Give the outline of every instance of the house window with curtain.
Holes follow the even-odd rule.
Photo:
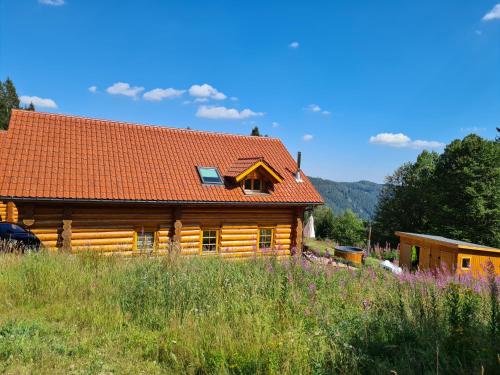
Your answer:
[[[136,249],[139,251],[151,251],[154,249],[155,239],[155,232],[147,231],[141,231],[136,233]]]
[[[259,231],[259,250],[266,249],[271,249],[273,244],[273,239],[274,235],[273,230],[272,228],[260,228]]]
[[[202,231],[202,236],[201,247],[202,253],[213,253],[217,252],[218,248],[218,230],[216,229],[206,229]]]

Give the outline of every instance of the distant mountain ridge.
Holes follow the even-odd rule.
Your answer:
[[[373,218],[379,194],[384,185],[368,181],[348,182],[338,182],[315,177],[309,177],[310,180],[321,195],[327,205],[333,208],[335,214],[339,214],[349,208],[365,221]]]

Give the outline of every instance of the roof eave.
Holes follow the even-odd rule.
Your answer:
[[[463,250],[485,251],[486,252],[500,252],[500,250],[492,247],[483,246],[485,247],[478,246],[474,246],[459,244],[452,243],[435,239],[422,237],[417,235],[405,232],[396,231],[395,234],[396,236],[403,237],[411,238],[420,240],[441,245],[458,250],[462,249]]]
[[[118,203],[141,204],[149,204],[153,205],[158,204],[172,205],[179,204],[215,205],[252,205],[275,206],[283,205],[284,206],[314,206],[324,204],[320,201],[261,201],[212,201],[190,200],[144,200],[122,199],[108,199],[64,198],[25,197],[16,197],[0,196],[0,200],[7,200],[15,202],[48,202],[83,203]]]

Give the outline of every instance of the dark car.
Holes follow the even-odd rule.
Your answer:
[[[0,239],[1,243],[0,247],[0,251],[8,251],[6,252],[32,249],[36,250],[40,247],[41,243],[39,239],[31,232],[18,225],[4,222],[0,222]]]

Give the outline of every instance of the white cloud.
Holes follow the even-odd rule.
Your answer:
[[[196,116],[198,117],[212,119],[230,119],[237,120],[244,119],[257,116],[261,116],[265,113],[259,112],[255,112],[249,109],[243,109],[242,111],[232,108],[227,108],[223,106],[200,106],[197,111]]]
[[[96,93],[97,89],[97,86],[93,85],[95,86],[91,86],[87,89],[92,93]]]
[[[300,42],[294,41],[288,45],[290,46],[288,47],[295,49],[299,48],[300,44],[298,43]]]
[[[189,90],[189,94],[194,97],[211,99],[218,100],[223,100],[227,98],[227,97],[224,93],[220,92],[216,89],[210,85],[205,83],[206,84],[198,85],[192,85]]]
[[[482,30],[475,30],[475,32],[474,30],[475,34],[479,36],[482,35]]]
[[[493,20],[500,19],[500,2],[493,7],[491,11],[484,15],[482,19],[484,21],[489,21]]]
[[[380,133],[375,136],[370,137],[369,142],[373,144],[377,144],[385,146],[400,148],[413,148],[417,149],[430,148],[440,148],[445,146],[443,143],[435,141],[418,140],[412,141],[410,137],[402,133]]]
[[[192,102],[197,103],[204,103],[209,101],[209,99],[204,97],[205,98],[197,98]]]
[[[41,98],[37,96],[20,96],[20,102],[26,105],[28,105],[32,102],[35,107],[46,108],[57,108],[57,105],[55,101],[51,99],[47,98]]]
[[[436,141],[416,140],[411,142],[411,147],[414,148],[420,149],[427,148],[440,148],[445,146],[445,144],[437,141]]]
[[[319,105],[315,104],[311,104],[307,106],[304,109],[308,111],[317,113],[321,113],[325,115],[330,115],[331,113],[330,111],[326,110],[322,110],[322,109]]]
[[[306,109],[307,110],[314,112],[320,112],[321,110],[321,109],[318,105],[314,104],[311,104],[307,106]]]
[[[153,101],[160,101],[164,99],[169,99],[178,97],[182,95],[187,90],[180,90],[172,88],[160,89],[162,88],[158,88],[151,90],[143,94],[143,98],[146,100]]]
[[[144,90],[144,87],[139,87],[137,86],[131,87],[130,84],[122,82],[119,82],[115,83],[106,89],[106,92],[113,95],[124,95],[124,96],[136,98],[138,94]]]
[[[277,122],[272,122],[272,124],[271,124],[273,128],[276,128],[280,126],[281,125]]]
[[[230,100],[234,101],[238,101],[239,100],[238,97],[233,97],[235,96],[231,97],[230,96]]]
[[[477,133],[482,132],[486,130],[486,128],[482,127],[473,126],[471,127],[465,127],[460,128],[461,133],[462,132],[469,133]]]
[[[302,138],[303,138],[303,140],[307,142],[312,140],[314,138],[313,135],[309,134],[305,134]]]
[[[39,3],[44,5],[57,6],[61,6],[65,4],[65,0],[38,0]]]

